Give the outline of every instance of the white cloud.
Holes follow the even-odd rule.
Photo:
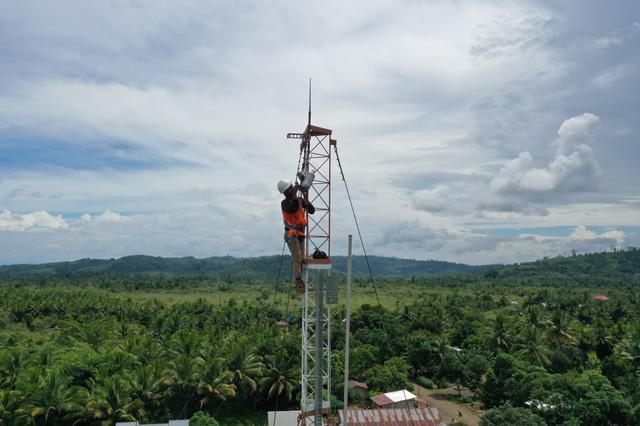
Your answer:
[[[3,210],[0,214],[0,231],[30,231],[45,230],[68,229],[69,225],[63,217],[59,215],[54,216],[45,211],[37,211],[23,214],[17,213],[13,213],[8,210]]]
[[[600,89],[608,89],[616,83],[628,75],[632,74],[632,70],[628,67],[624,65],[618,65],[604,70],[599,73],[593,78],[592,83],[594,86]]]
[[[469,53],[474,56],[485,56],[492,57],[506,55],[514,56],[521,55],[524,51],[539,47],[545,39],[549,36],[548,27],[551,21],[551,17],[538,11],[521,11],[516,14],[510,14],[508,10],[504,15],[495,17],[490,24],[481,25],[473,45],[469,48]]]
[[[545,168],[538,168],[532,167],[533,159],[528,152],[521,153],[516,159],[508,161],[490,183],[490,188],[493,192],[527,197],[531,195],[545,199],[553,199],[562,194],[591,190],[595,189],[596,182],[599,172],[599,166],[590,147],[586,145],[578,145],[569,155],[557,154]]]
[[[423,258],[428,258],[431,253],[444,251],[457,256],[463,253],[478,251],[493,251],[501,239],[459,228],[424,225],[417,221],[410,222],[394,222],[384,227],[382,236],[377,245],[402,251],[406,253],[415,252],[414,257]]]
[[[521,152],[517,158],[507,161],[496,176],[492,179],[489,185],[492,192],[518,196],[526,198],[533,197],[536,201],[545,200],[556,200],[559,196],[584,191],[588,191],[596,189],[600,168],[591,148],[581,142],[590,139],[594,129],[599,121],[599,117],[591,113],[584,113],[563,121],[558,131],[558,148],[555,156],[545,168],[538,168],[533,166],[534,160],[529,152]]]
[[[580,115],[572,117],[563,121],[557,133],[559,138],[562,143],[561,146],[561,150],[564,151],[568,149],[571,142],[578,140],[583,140],[591,137],[592,133],[599,121],[599,117],[591,113],[587,112]]]
[[[97,222],[119,222],[123,220],[123,216],[116,212],[112,212],[111,210],[107,210],[93,219]]]
[[[572,195],[587,192],[592,192],[598,189],[601,168],[591,148],[582,142],[591,140],[595,127],[599,121],[599,117],[591,113],[585,113],[563,121],[557,132],[559,138],[550,145],[556,147],[556,153],[545,167],[536,167],[536,162],[531,153],[527,151],[522,152],[515,158],[506,161],[495,175],[486,179],[479,178],[474,182],[450,182],[446,184],[439,184],[431,188],[417,191],[412,194],[412,204],[416,209],[435,213],[461,215],[481,214],[486,211],[517,212],[525,214],[544,215],[548,214],[548,205],[558,203],[569,203]]]
[[[451,192],[449,186],[445,185],[438,185],[430,189],[418,191],[413,195],[413,204],[415,208],[422,210],[433,212],[441,212],[447,209],[451,202]]]
[[[591,48],[597,51],[604,51],[610,48],[623,45],[637,35],[640,31],[640,23],[635,22],[629,27],[627,26],[618,28],[614,30],[609,34],[598,38],[592,41]]]
[[[614,46],[618,46],[624,43],[624,38],[620,35],[613,35],[613,34],[598,38],[593,41],[593,45],[594,49],[599,50],[604,50],[610,47]]]
[[[3,233],[0,239],[0,263],[18,263],[27,258],[35,262],[68,260],[87,257],[98,258],[120,257],[132,254],[142,254],[177,257],[186,256],[206,257],[219,255],[249,256],[279,253],[283,240],[282,222],[277,204],[271,210],[251,208],[253,201],[234,200],[233,207],[216,209],[178,210],[171,212],[127,215],[113,213],[102,213],[91,218],[103,216],[109,219],[87,221],[86,216],[66,222],[60,217],[56,218],[65,223],[65,227],[51,228],[49,232]],[[0,214],[0,232],[7,229],[1,225],[6,214]],[[52,250],[51,247],[64,247],[64,251]],[[242,227],[237,226],[238,221],[244,223]]]
[[[604,232],[600,234],[593,231],[588,230],[585,225],[579,225],[573,230],[569,236],[569,239],[575,241],[594,241],[603,240],[611,241],[611,240],[616,242],[616,246],[620,247],[624,243],[625,237],[624,232],[617,230],[613,230]]]
[[[545,256],[555,256],[559,254],[569,254],[573,249],[580,253],[605,251],[612,247],[621,248],[633,245],[638,240],[617,229],[597,233],[583,225],[576,226],[567,236],[549,236],[533,233],[523,233],[512,236],[497,236],[489,233],[453,227],[439,227],[429,226],[415,222],[395,222],[386,227],[382,238],[375,243],[380,246],[379,252],[403,254],[408,257],[423,259],[432,258],[435,253],[448,252],[448,259],[468,263],[510,263],[540,259]]]
[[[85,213],[81,215],[80,220],[81,224],[96,223],[119,222],[130,219],[130,217],[122,215],[116,212],[109,210],[104,210],[101,214],[92,216],[91,214]]]

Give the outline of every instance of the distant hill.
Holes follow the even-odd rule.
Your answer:
[[[427,281],[436,284],[464,282],[469,283],[491,283],[513,285],[581,286],[598,287],[640,286],[640,249],[631,248],[621,251],[584,254],[566,257],[562,256],[506,266],[500,265],[471,266],[463,264],[432,260],[423,261],[376,256],[368,257],[375,277],[426,277]],[[277,278],[281,256],[269,256],[242,258],[228,256],[197,259],[192,257],[169,258],[135,255],[116,259],[83,259],[75,261],[28,265],[0,266],[0,279],[79,279],[91,277],[121,277],[206,278],[228,280],[271,280]],[[355,277],[368,277],[368,271],[364,256],[353,256],[353,270]],[[339,275],[346,273],[346,258],[342,256],[333,256],[333,273]],[[287,256],[282,260],[281,277],[286,280],[290,275],[291,258]]]
[[[134,255],[115,259],[104,260],[100,259],[82,259],[77,261],[49,263],[34,265],[20,265],[0,266],[0,278],[41,278],[56,277],[63,278],[102,275],[124,276],[135,275],[191,276],[203,276],[215,278],[256,278],[269,279],[277,277],[281,256],[268,256],[245,258],[239,258],[228,256],[197,259],[193,257],[169,258],[140,255]],[[369,262],[375,276],[426,276],[443,275],[452,273],[483,272],[496,267],[491,265],[476,266],[433,260],[424,261],[375,256],[369,256]],[[353,274],[358,275],[369,275],[364,256],[353,256]],[[339,273],[346,273],[346,256],[333,256],[333,269]],[[282,262],[281,276],[287,276],[290,272],[291,259],[287,255]]]
[[[614,287],[622,285],[640,286],[640,248],[630,248],[612,252],[590,253],[564,257],[544,258],[538,261],[505,266],[498,269],[490,269],[484,273],[485,278],[500,282],[507,282],[518,285],[536,284],[555,285],[573,285],[599,287]]]

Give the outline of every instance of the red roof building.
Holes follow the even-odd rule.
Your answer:
[[[370,398],[376,407],[384,407],[386,406],[394,403],[394,401],[389,398],[384,394],[382,394]]]
[[[347,424],[357,426],[446,426],[445,422],[441,417],[437,408],[432,407],[430,408],[403,408],[381,409],[349,409],[347,413]],[[345,425],[344,410],[339,410],[339,425]]]
[[[380,395],[375,396],[370,398],[373,404],[373,408],[407,408],[416,406],[416,400],[417,396],[407,390],[400,390],[398,391],[390,392]]]
[[[356,381],[357,380],[349,380],[348,383],[349,388],[361,389],[367,391],[368,391],[368,385],[364,383]]]
[[[604,295],[597,295],[593,297],[593,300],[602,301],[606,301],[610,298]]]

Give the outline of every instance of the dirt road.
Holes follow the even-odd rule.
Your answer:
[[[480,422],[480,415],[483,412],[475,407],[472,408],[470,404],[463,404],[448,400],[445,395],[457,395],[455,388],[439,389],[429,390],[414,383],[415,394],[426,401],[429,405],[437,408],[446,422],[457,421],[463,422],[469,426],[478,426]],[[463,395],[466,393],[463,389]],[[459,413],[463,414],[460,417]]]

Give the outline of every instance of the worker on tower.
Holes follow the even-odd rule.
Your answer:
[[[298,197],[297,194],[300,189],[297,185],[293,186],[289,180],[280,180],[277,185],[278,191],[285,196],[281,203],[281,208],[284,221],[285,232],[284,237],[293,258],[293,272],[296,282],[296,292],[304,292],[305,288],[305,284],[301,276],[305,244],[305,229],[307,225],[306,212],[310,214],[315,214],[315,207],[307,200],[303,197]]]

